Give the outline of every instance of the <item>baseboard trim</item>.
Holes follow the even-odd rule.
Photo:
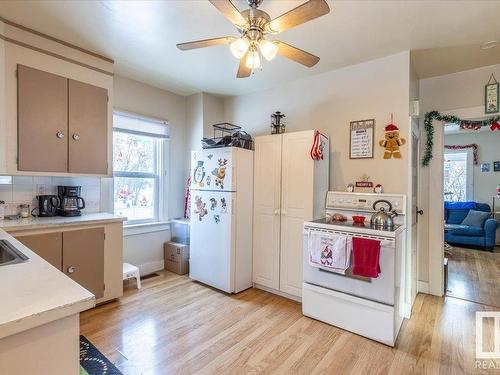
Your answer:
[[[136,265],[139,269],[140,275],[143,276],[148,275],[155,272],[160,271],[164,269],[164,260],[157,260],[159,261],[155,261],[144,263],[145,264]]]
[[[418,292],[422,293],[429,294],[429,283],[427,282],[422,281],[418,281],[418,283],[417,288]]]
[[[262,284],[253,283],[253,287],[259,289],[263,290],[270,293],[275,294],[288,299],[293,300],[297,302],[302,303],[302,298],[297,296],[292,295],[278,290],[261,285]]]

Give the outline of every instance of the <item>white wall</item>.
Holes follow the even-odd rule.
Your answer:
[[[114,107],[130,112],[168,120],[170,127],[168,180],[168,219],[183,216],[183,201],[186,173],[186,150],[187,146],[186,117],[186,98],[121,76],[115,76],[114,83]],[[144,233],[139,230],[125,230],[124,247],[124,261],[137,265],[143,275],[163,268],[163,243],[171,238],[168,226],[160,226],[153,232]],[[112,184],[107,181],[107,185],[111,188]]]
[[[462,145],[474,143],[478,145],[478,157],[479,155],[478,165],[473,165],[473,197],[474,201],[487,204],[492,205],[492,198],[496,193],[496,188],[500,183],[500,172],[493,172],[493,161],[500,161],[500,131],[493,131],[488,130],[474,133],[456,134],[445,135],[445,145]],[[480,163],[490,163],[490,172],[481,172]]]
[[[423,126],[424,114],[435,109],[442,112],[451,111],[484,106],[484,88],[492,72],[496,77],[500,77],[500,64],[491,66],[420,80],[420,112],[421,144],[421,152],[425,147],[425,138]],[[419,171],[419,205],[424,211],[424,216],[421,223],[422,226],[429,225],[429,204],[430,196],[435,193],[431,188],[431,180],[439,177],[429,175],[430,167],[421,167]],[[439,251],[437,247],[433,246],[434,242],[429,237],[429,227],[419,232],[420,237],[419,270],[419,280],[429,282],[429,251]],[[442,129],[437,129],[435,136],[435,146],[434,153],[442,151],[438,148],[443,135]]]
[[[225,99],[225,120],[241,126],[254,136],[270,133],[270,114],[279,110],[286,114],[287,132],[309,129],[318,129],[329,134],[331,140],[330,153],[330,189],[344,190],[347,184],[358,180],[362,174],[367,173],[374,182],[383,184],[386,192],[399,193],[408,193],[408,159],[410,150],[406,144],[402,148],[403,159],[399,160],[386,160],[382,158],[384,150],[377,142],[384,137],[384,128],[390,121],[390,113],[394,112],[394,120],[401,132],[401,136],[408,140],[409,132],[409,52],[403,52],[398,54],[287,83],[273,89]],[[349,160],[349,121],[375,118],[376,122],[375,151],[375,158],[367,160]]]

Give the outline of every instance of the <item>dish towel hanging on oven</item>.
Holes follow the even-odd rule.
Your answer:
[[[323,268],[338,273],[345,274],[345,272],[350,265],[350,256],[352,249],[352,242],[351,238],[344,235],[337,235],[329,233],[321,233],[313,232],[309,234],[308,244],[309,260],[309,264],[314,267]]]
[[[377,278],[381,271],[379,263],[380,255],[380,241],[366,238],[353,237],[352,241],[353,265],[352,274],[358,276],[373,278]]]

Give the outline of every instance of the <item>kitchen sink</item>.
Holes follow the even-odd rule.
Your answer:
[[[14,247],[9,241],[5,240],[0,240],[0,266],[10,265],[27,261],[29,258],[21,252]]]

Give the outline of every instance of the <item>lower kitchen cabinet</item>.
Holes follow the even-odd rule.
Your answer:
[[[62,250],[63,256],[63,272],[95,295],[97,299],[103,297],[104,293],[104,228],[87,229],[68,231],[63,233],[63,246]]]
[[[105,233],[103,227],[85,229],[20,236],[16,237],[19,241],[39,255],[55,267],[61,270],[68,276],[95,295],[96,299],[103,298],[105,286],[104,275],[104,257]]]
[[[23,236],[17,237],[18,240],[52,265],[62,271],[62,232],[55,232],[51,233]]]

